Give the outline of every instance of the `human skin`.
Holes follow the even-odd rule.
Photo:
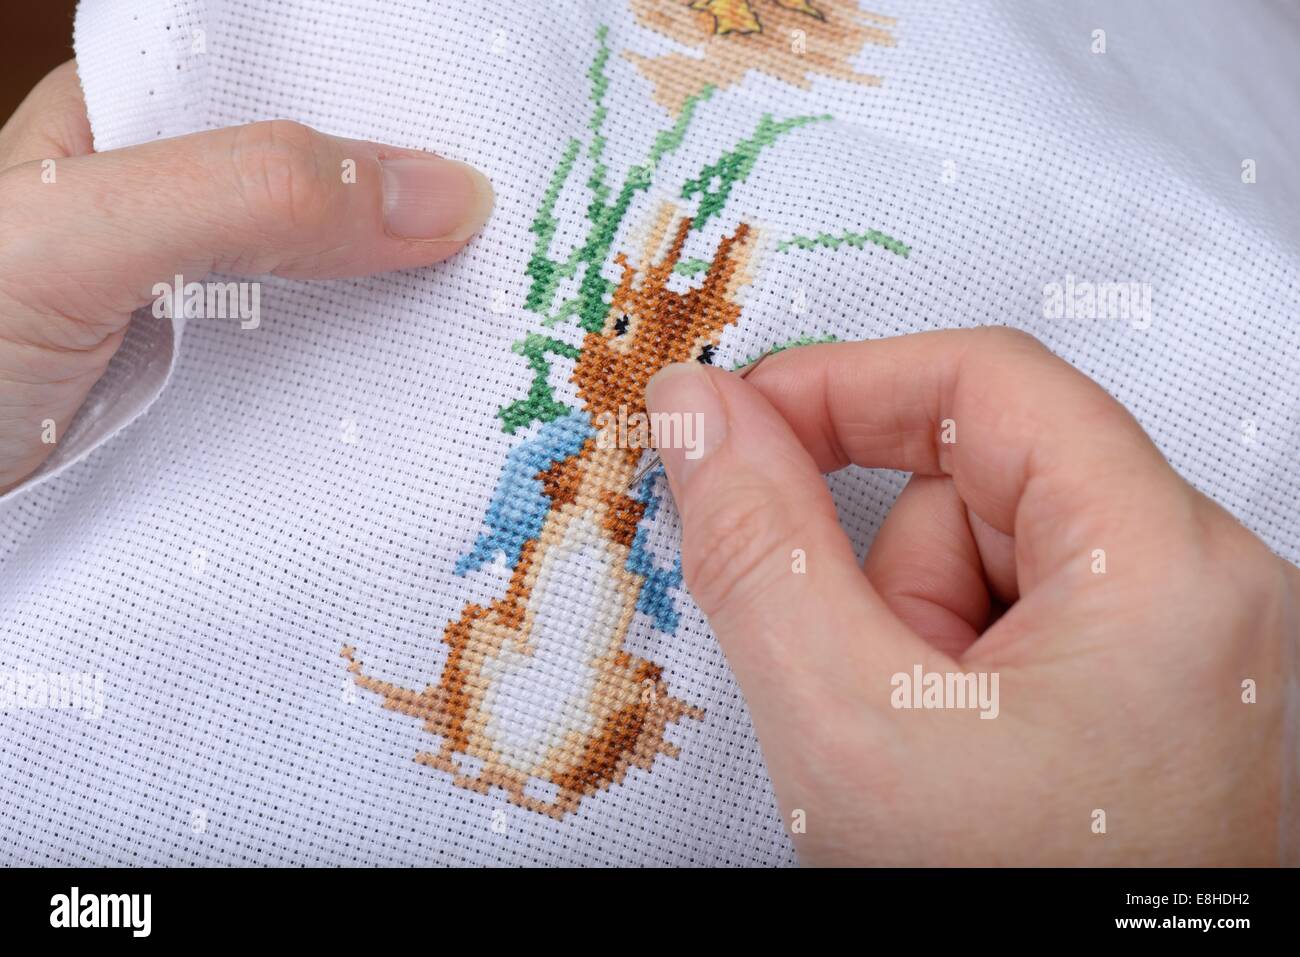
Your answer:
[[[684,579],[708,619],[744,692],[779,803],[804,863],[919,865],[1261,865],[1295,861],[1294,779],[1285,780],[1287,680],[1294,684],[1300,573],[1177,475],[1131,416],[1102,389],[1026,334],[992,327],[796,349],[771,357],[746,377],[690,363],[667,367],[648,386],[650,412],[702,414],[704,453],[660,449],[682,520]],[[851,464],[913,473],[859,567],[821,474]],[[894,708],[892,675],[924,672],[999,673],[999,712],[992,720],[972,711]],[[1244,701],[1246,680],[1256,684],[1256,703]]]
[[[487,179],[470,167],[424,152],[328,136],[296,123],[280,120],[226,128],[95,154],[74,62],[68,62],[43,79],[0,131],[0,494],[16,486],[42,463],[55,446],[43,441],[50,420],[61,436],[124,338],[133,310],[153,302],[155,282],[200,281],[209,273],[313,279],[357,276],[436,263],[460,250],[491,213],[493,194]]]

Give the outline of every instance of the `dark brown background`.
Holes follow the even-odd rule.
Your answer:
[[[4,123],[34,85],[50,70],[72,57],[72,26],[76,0],[0,0],[0,126]]]

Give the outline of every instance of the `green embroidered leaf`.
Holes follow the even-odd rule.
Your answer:
[[[684,200],[699,194],[698,212],[692,224],[692,229],[698,230],[711,218],[723,209],[734,186],[746,179],[763,149],[771,145],[785,133],[805,125],[831,119],[829,115],[793,117],[776,123],[770,114],[764,114],[751,139],[741,141],[733,150],[725,154],[716,162],[703,168],[698,176],[683,185],[681,195]]]
[[[865,247],[868,243],[876,245],[907,259],[911,251],[909,246],[874,229],[863,233],[846,232],[837,236],[821,233],[814,237],[802,236],[794,236],[776,243],[777,252],[785,252],[792,248],[808,249],[820,246],[832,249],[837,249],[844,245],[860,249]]]
[[[528,396],[499,409],[497,414],[503,420],[503,429],[508,435],[535,422],[547,422],[569,413],[569,407],[557,401],[549,382],[550,364],[546,358],[549,353],[577,360],[581,349],[560,340],[538,334],[530,334],[523,340],[515,343],[511,350],[526,357],[534,376]]]
[[[542,326],[546,328],[551,328],[562,323],[576,314],[580,301],[575,298],[564,301],[556,312],[542,320]]]
[[[617,232],[636,194],[648,188],[662,159],[680,146],[691,123],[698,105],[712,96],[714,90],[710,85],[686,100],[681,113],[672,127],[657,134],[646,162],[630,168],[614,204],[604,208],[589,236],[580,258],[587,265],[580,288],[579,323],[585,331],[598,331],[604,324],[607,305],[605,298],[609,289],[608,281],[601,275],[601,269],[607,258]]]
[[[558,264],[552,261],[548,254],[558,223],[554,216],[554,209],[564,185],[572,169],[581,145],[577,139],[570,139],[543,196],[538,213],[529,230],[538,237],[526,271],[533,280],[525,301],[525,308],[534,311],[544,311],[553,299],[560,277]]]
[[[609,170],[602,160],[607,142],[602,129],[608,112],[604,102],[609,83],[605,70],[610,54],[607,42],[608,30],[604,25],[597,31],[598,51],[587,74],[592,83],[590,95],[594,108],[588,126],[590,137],[587,154],[594,165],[586,183],[592,194],[586,213],[592,225],[585,240],[562,262],[551,258],[551,247],[558,226],[553,211],[575,165],[582,143],[577,139],[570,139],[545,192],[536,218],[530,229],[538,238],[526,270],[532,280],[524,307],[533,312],[545,312],[551,306],[560,282],[582,271],[576,311],[563,306],[561,312],[545,321],[546,326],[553,326],[560,316],[577,315],[582,329],[591,332],[603,327],[607,296],[613,286],[601,274],[615,236],[636,194],[648,188],[662,159],[680,146],[692,121],[697,105],[714,94],[711,85],[688,99],[672,127],[657,133],[646,162],[630,168],[613,204],[608,203],[610,191],[605,179]]]
[[[680,260],[673,268],[674,273],[690,276],[694,276],[708,269],[710,264],[707,260],[697,259]]]
[[[597,54],[587,74],[592,83],[591,98],[595,107],[589,126],[592,136],[588,154],[594,166],[587,183],[593,197],[588,212],[589,220],[596,221],[609,193],[605,180],[607,169],[603,162],[606,140],[603,134],[603,124],[607,114],[604,99],[610,82],[604,71],[610,55],[610,50],[607,44],[608,27],[602,24],[597,31],[598,49]]]

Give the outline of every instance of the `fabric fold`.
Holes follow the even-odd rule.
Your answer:
[[[206,0],[178,0],[133,6],[128,17],[117,4],[92,0],[79,4],[74,25],[74,49],[96,153],[197,131],[209,127],[205,103],[208,45]],[[184,317],[157,319],[147,307],[134,314],[124,342],[43,465],[19,485],[0,497],[0,503],[33,489],[76,464],[147,412],[171,378],[182,339]],[[166,196],[165,184],[160,184],[159,196]]]

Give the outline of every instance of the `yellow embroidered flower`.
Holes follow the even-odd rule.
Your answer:
[[[811,86],[811,76],[818,75],[874,86],[881,84],[880,76],[858,72],[852,62],[866,45],[894,46],[894,18],[860,10],[855,0],[630,0],[631,8],[640,23],[673,40],[700,49],[700,57],[674,53],[652,58],[630,52],[625,54],[654,86],[654,99],[676,115],[687,98],[709,85],[724,89],[738,84],[749,70],[757,70],[804,90]]]

